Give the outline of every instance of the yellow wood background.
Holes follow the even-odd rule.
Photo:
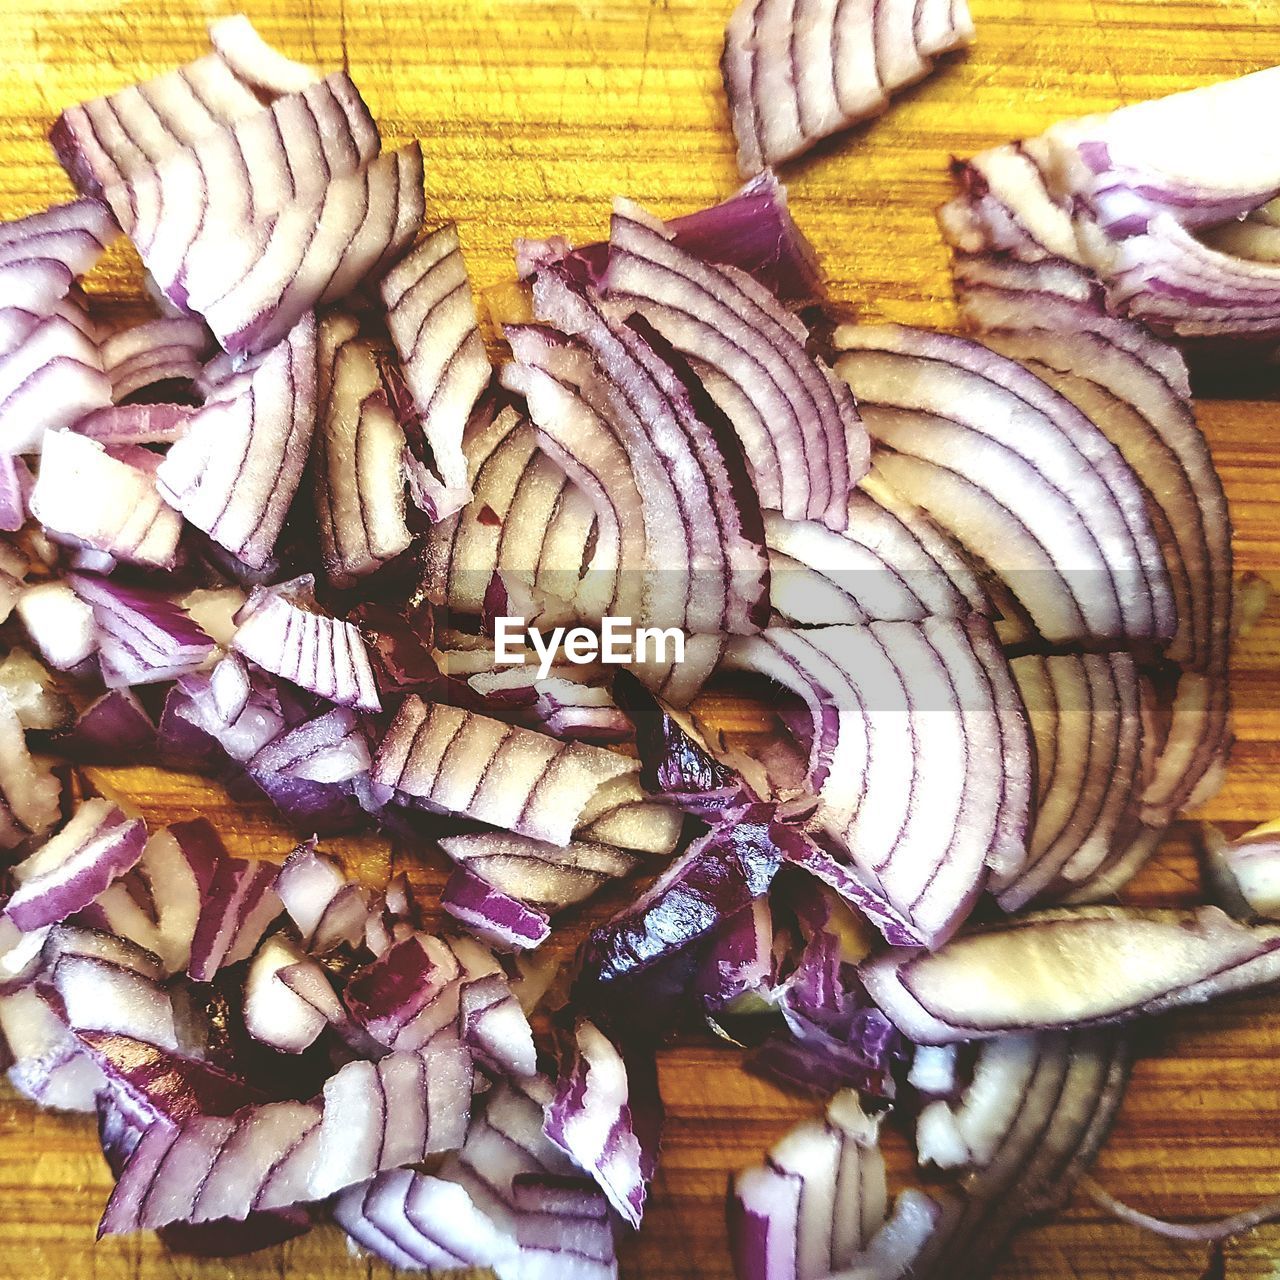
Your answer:
[[[264,33],[292,55],[331,69],[346,62],[390,140],[423,139],[431,215],[456,218],[479,287],[506,279],[512,237],[561,231],[582,239],[604,233],[611,196],[623,191],[667,216],[727,195],[737,181],[716,63],[730,0],[428,0],[419,4],[369,0],[242,0]],[[951,321],[947,261],[931,215],[947,192],[946,159],[1042,128],[1059,116],[1097,110],[1280,62],[1280,0],[974,0],[978,44],[868,128],[826,146],[787,172],[795,214],[818,248],[836,296],[869,315],[934,325]],[[1280,1025],[1273,995],[1155,1027],[1098,1176],[1113,1192],[1149,1210],[1176,1215],[1225,1214],[1280,1191]],[[41,1114],[7,1092],[0,1096],[0,1280],[214,1280],[336,1280],[389,1273],[348,1256],[335,1230],[229,1263],[169,1258],[151,1235],[92,1244],[94,1223],[110,1184],[88,1120]],[[167,68],[203,51],[203,23],[229,9],[197,0],[1,0],[0,18],[0,217],[30,212],[69,190],[43,139],[59,108]],[[670,1117],[662,1168],[643,1233],[623,1245],[623,1273],[632,1280],[728,1276],[721,1208],[726,1177],[812,1108],[740,1073],[731,1049],[692,1043],[664,1052],[661,1077]],[[1280,579],[1280,408],[1269,403],[1204,402],[1200,412],[1233,506],[1238,567]],[[1149,1239],[1078,1202],[1057,1222],[1019,1240],[1001,1275],[1066,1280],[1198,1279],[1204,1255]],[[1236,831],[1280,810],[1280,608],[1272,608],[1237,656],[1238,742],[1227,786],[1204,814]],[[284,854],[292,842],[266,811],[237,809],[197,780],[135,769],[102,775],[157,821],[208,813],[239,852]],[[1198,885],[1186,823],[1129,895],[1147,903],[1194,900]],[[1231,1247],[1227,1275],[1235,1280],[1280,1278],[1280,1228],[1266,1228]],[[339,842],[351,862],[374,879],[387,871],[387,849],[371,840]],[[134,264],[116,252],[92,287],[118,295],[136,291]],[[1278,128],[1275,116],[1252,123],[1259,131]]]

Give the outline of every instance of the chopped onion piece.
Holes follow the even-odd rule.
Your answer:
[[[923,5],[911,0],[887,0],[880,5],[787,4],[779,0],[743,0],[729,19],[721,65],[736,137],[740,172],[747,176],[803,153],[821,139],[881,112],[891,95],[928,75],[933,57],[968,45],[975,31],[965,3]]]
[[[31,496],[31,511],[52,537],[147,567],[169,568],[175,563],[182,524],[180,515],[164,502],[151,474],[111,457],[99,443],[70,431],[51,431],[45,435],[37,481]]]
[[[419,697],[407,697],[377,749],[372,774],[374,781],[394,788],[440,812],[457,814],[562,846],[569,844],[580,814],[603,784],[635,769],[634,763],[609,751],[579,743],[561,743],[553,738],[453,707],[438,704],[428,707]]]
[[[103,680],[110,688],[168,681],[201,668],[214,656],[215,644],[178,605],[165,596],[148,589],[127,587],[106,578],[72,575],[69,580],[78,597],[93,608]]]
[[[162,493],[190,521],[251,568],[262,568],[269,559],[304,470],[316,417],[316,328],[314,318],[308,314],[267,354],[242,387],[221,388],[213,392],[202,409],[189,420],[184,436],[171,447],[155,477]]]
[[[1078,1026],[1121,1021],[1207,1000],[1274,981],[1280,969],[1280,929],[1271,926],[1245,927],[1210,906],[1193,912],[1133,910],[1101,907],[1044,912],[973,930],[931,954],[902,948],[871,959],[860,970],[872,997],[904,1033],[917,1043],[942,1044],[1024,1030]]]
[[[367,649],[356,625],[322,614],[314,600],[314,579],[308,575],[274,587],[254,589],[237,617],[238,627],[232,641],[233,649],[268,672],[281,676],[329,701],[367,711],[379,711],[381,706]]]
[[[245,14],[235,14],[213,21],[209,26],[210,41],[217,53],[240,80],[261,92],[272,94],[300,93],[316,80],[316,74],[312,69],[288,58],[264,41]]]
[[[60,921],[91,903],[115,879],[129,870],[141,858],[145,842],[145,827],[140,820],[129,820],[117,807],[102,799],[88,799],[59,833],[12,869],[16,888],[4,906],[4,916],[25,933]]]

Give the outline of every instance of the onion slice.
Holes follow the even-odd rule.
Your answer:
[[[1188,912],[1095,907],[1037,913],[968,932],[932,954],[902,948],[871,959],[862,966],[862,977],[871,995],[905,1035],[921,1044],[944,1044],[1016,1031],[1117,1022],[1202,1002],[1271,982],[1280,970],[1280,930],[1270,926],[1245,927],[1211,906]]]
[[[86,332],[88,321],[76,305],[65,301],[58,310],[36,323],[18,346],[0,358],[0,447],[11,454],[38,452],[46,433],[74,425],[81,417],[112,404],[112,391],[94,335]]]
[[[376,752],[372,774],[374,782],[393,788],[439,812],[457,814],[562,846],[568,845],[583,811],[602,784],[634,770],[634,763],[607,750],[578,743],[562,743],[550,737],[456,708],[437,704],[429,707],[418,697],[412,695],[405,700]]]
[[[1053,644],[1093,640],[1169,640],[1176,627],[1175,606],[1164,560],[1134,473],[1111,443],[1077,408],[1019,365],[966,340],[895,326],[842,326],[835,339],[843,351],[836,368],[853,386],[872,437],[888,451],[878,462],[886,481],[920,504],[1007,585],[1039,635]]]
[[[226,1120],[200,1115],[169,1129],[150,1128],[124,1166],[99,1228],[100,1234],[114,1234],[181,1221],[196,1223],[224,1218],[241,1220],[252,1211],[322,1199],[381,1170],[414,1163],[455,1143],[456,1123],[435,1134],[427,1118],[427,1094],[434,1088],[456,1100],[457,1089],[464,1088],[461,1117],[465,1123],[470,1085],[469,1065],[459,1076],[456,1053],[437,1050],[423,1054],[392,1054],[377,1063],[353,1061],[330,1076],[319,1103],[280,1102],[249,1108]]]
[[[115,879],[129,870],[142,857],[146,832],[141,820],[129,820],[117,807],[102,799],[87,800],[60,832],[12,869],[16,887],[4,907],[4,917],[22,932],[32,932],[65,919],[93,901]]]
[[[324,393],[314,441],[312,463],[315,480],[315,504],[321,552],[329,578],[341,586],[372,572],[407,549],[412,539],[405,518],[404,432],[392,409],[374,351],[365,342],[342,340],[345,320],[322,322],[320,338]]]
[[[263,39],[244,14],[235,14],[212,22],[209,27],[209,38],[214,49],[240,80],[262,93],[270,95],[303,92],[317,77],[311,68],[287,58]]]
[[[51,431],[45,437],[37,481],[31,496],[32,513],[55,539],[102,552],[146,567],[170,568],[175,562],[182,523],[178,513],[165,503],[152,475],[112,456],[98,443],[69,431]]]
[[[187,307],[202,316],[223,347],[235,357],[263,351],[285,338],[306,313],[318,306],[340,300],[364,278],[374,274],[406,249],[419,229],[424,213],[422,155],[416,143],[376,158],[363,170],[333,179],[319,195],[287,202],[276,212],[245,225],[210,223],[188,255],[185,281]]]
[[[642,1142],[631,1103],[632,1088],[627,1063],[618,1049],[591,1021],[580,1018],[564,1037],[555,1095],[548,1107],[544,1130],[548,1137],[594,1177],[615,1210],[630,1227],[639,1229],[649,1185],[656,1169],[657,1151]]]
[[[989,866],[1013,871],[1025,857],[1031,767],[1025,720],[1006,665],[1002,664],[986,623],[935,618],[920,623],[876,623],[864,628],[769,629],[760,636],[735,641],[728,654],[729,665],[777,680],[805,700],[812,722],[808,785],[820,804],[809,826],[848,868],[848,876],[836,885],[829,871],[823,877],[865,904],[876,902],[895,939],[937,946],[963,923],[985,882]],[[996,751],[973,754],[965,744],[979,741],[1000,744]],[[805,861],[816,871],[819,861],[806,855]],[[949,721],[956,727],[949,733],[938,728]]]
[[[127,587],[109,579],[86,575],[72,575],[69,580],[78,597],[93,608],[103,680],[109,688],[167,681],[201,668],[214,656],[215,644],[169,597],[148,589]]]
[[[669,228],[630,202],[615,203],[603,295],[621,309],[638,311],[687,359],[740,436],[763,508],[780,510],[789,519],[815,519],[838,531],[847,525],[847,490],[867,471],[869,446],[849,390],[806,351],[807,331],[762,287],[736,268],[712,265],[680,247]]]
[[[477,323],[473,299],[455,224],[449,223],[427,236],[385,275],[380,286],[389,331],[402,362],[405,381],[413,398],[435,473],[423,476],[415,492],[433,522],[454,514],[471,498],[467,460],[462,448],[464,430],[479,397],[490,380],[491,368]]]
[[[890,0],[878,5],[821,4],[813,0],[791,5],[777,0],[742,0],[729,19],[721,65],[737,142],[739,170],[746,176],[799,155],[820,140],[884,110],[892,94],[927,76],[934,56],[967,46],[974,34],[966,4],[920,4],[912,0]]]

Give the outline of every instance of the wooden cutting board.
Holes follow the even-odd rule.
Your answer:
[[[507,279],[512,238],[560,231],[583,241],[605,233],[611,196],[622,191],[668,216],[728,195],[737,182],[717,66],[728,0],[608,0],[599,4],[517,0],[294,0],[243,0],[251,17],[285,52],[329,70],[346,62],[390,140],[423,139],[431,216],[455,218],[478,286]],[[795,214],[816,245],[837,297],[872,317],[946,326],[952,318],[946,258],[932,215],[947,193],[947,158],[1041,129],[1055,119],[1162,94],[1280,62],[1280,0],[973,0],[979,43],[865,130],[826,145],[787,173]],[[1113,1192],[1143,1208],[1176,1216],[1223,1215],[1280,1192],[1280,1019],[1272,995],[1155,1026],[1098,1176]],[[93,1228],[110,1183],[88,1119],[44,1114],[7,1092],[0,1099],[0,1280],[212,1280],[216,1277],[328,1280],[389,1275],[387,1269],[351,1258],[332,1229],[242,1260],[204,1262],[168,1256],[150,1234],[93,1245]],[[7,67],[0,79],[0,217],[29,213],[70,191],[43,138],[61,107],[158,72],[204,51],[203,25],[226,10],[205,0],[6,0],[0,10]],[[670,1115],[664,1158],[643,1233],[623,1246],[623,1274],[636,1280],[729,1276],[722,1215],[726,1177],[813,1108],[741,1073],[732,1050],[707,1043],[679,1046],[662,1054],[662,1084]],[[1238,568],[1280,579],[1280,412],[1272,403],[1207,402],[1199,410],[1232,503]],[[1280,812],[1280,608],[1271,608],[1236,656],[1237,746],[1226,787],[1202,814],[1236,831]],[[1109,1221],[1079,1200],[1060,1220],[1019,1240],[1001,1274],[1066,1280],[1197,1279],[1205,1265],[1202,1251],[1170,1247]],[[239,853],[284,855],[293,842],[265,809],[244,810],[198,780],[147,770],[101,771],[155,823],[207,813]],[[1188,823],[1183,825],[1129,895],[1148,904],[1194,901],[1198,886]],[[1226,1274],[1234,1280],[1280,1277],[1280,1228],[1266,1228],[1231,1247]],[[389,851],[373,839],[337,842],[354,867],[375,880],[388,872]],[[91,286],[119,296],[137,293],[136,263],[117,251]],[[427,883],[439,883],[435,869],[414,868]]]

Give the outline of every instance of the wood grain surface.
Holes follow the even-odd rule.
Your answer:
[[[727,195],[737,182],[716,64],[730,0],[618,0],[552,4],[537,0],[292,0],[242,0],[259,29],[288,53],[329,70],[346,62],[390,140],[423,139],[430,214],[455,219],[479,287],[507,279],[512,238],[560,231],[582,240],[605,232],[611,196],[622,191],[667,216]],[[794,213],[818,248],[836,297],[869,316],[944,326],[952,319],[946,259],[932,216],[947,191],[947,158],[1041,129],[1059,116],[1103,109],[1280,62],[1280,0],[973,0],[979,41],[868,128],[827,144],[788,171]],[[1097,1174],[1111,1191],[1148,1210],[1186,1217],[1233,1212],[1280,1190],[1280,1022],[1270,995],[1151,1027],[1129,1096]],[[333,1229],[245,1259],[209,1263],[168,1256],[151,1234],[93,1244],[93,1228],[110,1183],[88,1120],[44,1114],[6,1092],[0,1098],[0,1280],[265,1280],[338,1280],[391,1274],[349,1255]],[[203,25],[228,9],[202,0],[4,0],[0,7],[0,217],[27,213],[70,191],[45,142],[45,128],[63,106],[158,72],[204,51]],[[726,1177],[813,1108],[741,1073],[732,1050],[708,1044],[678,1045],[662,1055],[662,1083],[670,1118],[661,1172],[642,1234],[623,1243],[623,1272],[632,1280],[728,1276],[722,1209]],[[1280,580],[1280,409],[1272,403],[1204,402],[1199,411],[1232,502],[1238,567]],[[1227,785],[1203,813],[1235,832],[1280,810],[1280,608],[1272,607],[1236,656],[1237,744]],[[1201,1250],[1169,1247],[1113,1222],[1079,1201],[1059,1220],[1020,1239],[1000,1274],[1060,1280],[1198,1279],[1206,1263]],[[196,779],[148,770],[101,771],[99,782],[127,796],[154,822],[206,813],[238,853],[285,854],[293,841],[265,809],[245,810]],[[1191,902],[1199,891],[1189,823],[1183,823],[1128,895],[1137,902]],[[1280,1278],[1280,1227],[1263,1229],[1231,1246],[1226,1267],[1231,1280]],[[391,854],[378,839],[334,842],[353,867],[374,880],[386,874]],[[137,293],[136,262],[115,251],[90,288],[126,298]],[[438,869],[414,864],[424,883],[439,883]]]

